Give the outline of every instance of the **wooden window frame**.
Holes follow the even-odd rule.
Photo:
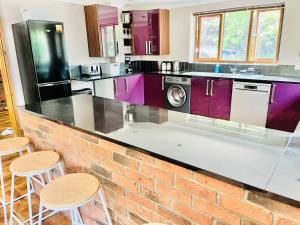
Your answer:
[[[250,12],[247,47],[247,51],[246,60],[222,60],[221,56],[222,50],[223,41],[224,25],[224,18],[226,13],[241,11],[245,11],[243,9],[239,10],[235,10],[223,12],[217,12],[209,14],[199,15],[195,15],[195,29],[194,52],[194,62],[219,63],[227,63],[252,64],[256,63],[263,64],[278,64],[280,50],[280,46],[282,34],[282,28],[284,12],[284,7],[276,8],[273,7],[269,8],[258,9],[260,8],[249,10]],[[274,11],[276,10],[280,10],[279,28],[278,30],[277,37],[276,54],[275,59],[256,58],[257,39],[257,35],[259,18],[259,12]],[[218,54],[217,58],[200,58],[200,51],[201,45],[200,47],[201,29],[201,19],[209,17],[216,17],[219,16],[220,18],[219,38],[218,43]],[[255,24],[256,26],[255,32],[254,29]],[[255,18],[255,13],[257,15]]]

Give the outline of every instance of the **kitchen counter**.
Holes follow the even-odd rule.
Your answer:
[[[159,108],[131,104],[93,96],[81,95],[62,99],[47,101],[37,105],[27,105],[21,108],[36,115],[100,137],[116,143],[140,149],[149,153],[154,156],[188,168],[192,168],[196,171],[200,169],[241,183],[289,198],[300,201],[300,195],[297,191],[300,187],[300,183],[298,178],[300,170],[299,164],[300,156],[297,152],[300,146],[300,126],[294,134],[230,122],[214,120],[188,114],[175,112]]]
[[[157,74],[173,76],[199,77],[210,78],[218,78],[229,79],[240,80],[251,81],[258,82],[256,81],[269,82],[281,82],[296,83],[300,83],[300,77],[296,76],[287,76],[265,75],[258,75],[240,74],[224,73],[202,72],[177,72],[159,71],[156,71],[152,72],[134,72],[130,73],[122,72],[118,74],[114,75],[110,74],[102,74],[102,76],[84,77],[73,77],[70,79],[74,80],[87,82],[92,81],[106,79],[117,78],[115,77],[130,76],[140,74]]]

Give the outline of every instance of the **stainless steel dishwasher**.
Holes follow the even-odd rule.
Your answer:
[[[265,127],[266,125],[267,116],[270,94],[271,88],[271,84],[262,83],[258,83],[238,82],[235,81],[233,84],[233,91],[232,96],[231,111],[230,120],[243,123]]]

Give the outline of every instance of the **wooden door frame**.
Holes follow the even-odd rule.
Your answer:
[[[0,19],[0,75],[2,76],[3,86],[5,94],[8,111],[10,120],[14,133],[15,136],[19,136],[22,134],[21,131],[16,108],[15,100],[13,92],[13,90],[10,78],[10,73],[8,65],[7,55],[7,51],[5,47],[4,36],[2,24]]]

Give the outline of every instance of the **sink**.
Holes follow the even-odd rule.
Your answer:
[[[182,75],[191,76],[206,77],[222,77],[223,75],[222,73],[218,73],[206,72],[186,72],[182,73]]]

